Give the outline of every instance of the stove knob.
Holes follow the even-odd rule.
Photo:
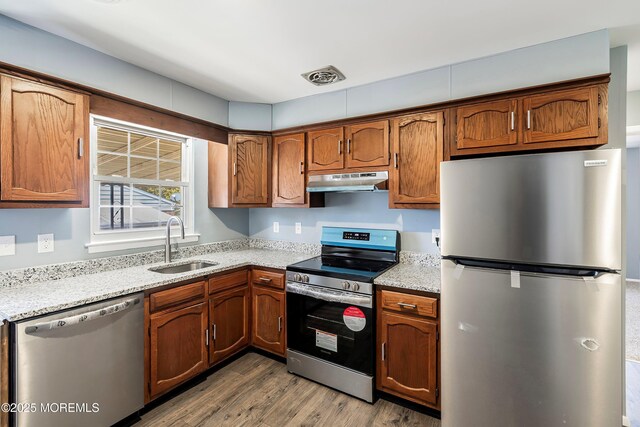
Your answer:
[[[352,283],[352,288],[354,291],[358,291],[360,289],[360,285],[357,283]]]
[[[297,273],[295,273],[294,277],[294,281],[300,282],[302,281],[302,277],[301,274]]]
[[[344,281],[342,284],[343,289],[347,290],[351,288],[351,284],[347,281]]]
[[[305,274],[306,275],[303,275],[302,279],[304,283],[309,283],[309,276]]]

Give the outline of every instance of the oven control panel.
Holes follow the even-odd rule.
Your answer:
[[[366,232],[365,232],[344,231],[343,234],[343,239],[346,240],[352,240],[369,241],[370,239],[370,233]]]

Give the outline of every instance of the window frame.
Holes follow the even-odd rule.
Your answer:
[[[90,253],[156,246],[163,244],[166,237],[166,226],[105,230],[100,228],[100,184],[104,182],[122,183],[129,185],[135,185],[174,186],[183,188],[182,201],[182,217],[185,229],[185,239],[172,237],[172,242],[194,242],[199,240],[199,235],[195,233],[194,220],[195,185],[194,180],[195,173],[194,169],[193,148],[194,138],[188,136],[149,127],[107,117],[90,114],[90,121],[90,205],[90,242],[85,245]],[[171,181],[105,176],[97,175],[97,167],[98,151],[97,147],[98,131],[100,125],[118,130],[175,141],[183,142],[181,167],[182,177],[187,177],[187,181]],[[173,236],[179,236],[179,227],[174,224],[171,229]],[[131,159],[130,146],[127,153],[121,156]],[[145,158],[134,154],[134,158]]]

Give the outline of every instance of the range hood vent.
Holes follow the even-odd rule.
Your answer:
[[[388,189],[388,171],[378,171],[376,172],[367,172],[353,173],[337,174],[315,175],[309,176],[309,180],[307,188],[307,192],[345,192],[368,191],[383,191]]]

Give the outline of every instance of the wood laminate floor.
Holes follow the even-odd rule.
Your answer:
[[[185,427],[208,426],[266,426],[271,427],[294,426],[351,426],[411,426],[440,427],[440,420],[381,399],[373,405],[288,373],[284,364],[255,353],[249,353],[209,376],[206,380],[145,414],[136,426],[177,426]]]

